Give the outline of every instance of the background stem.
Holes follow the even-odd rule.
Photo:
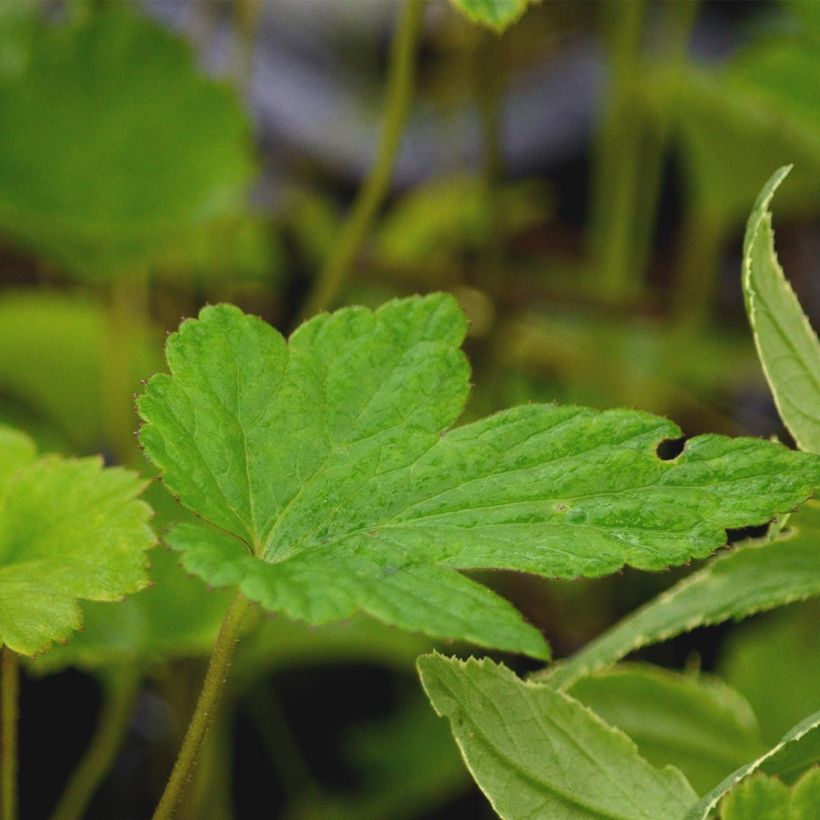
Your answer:
[[[199,698],[176,762],[154,815],[154,820],[164,820],[172,816],[189,780],[209,724],[218,704],[235,646],[238,639],[243,619],[250,602],[238,592],[227,612],[214,648]]]
[[[0,816],[3,820],[15,820],[17,807],[18,728],[19,678],[19,666],[16,654],[5,645],[0,652],[0,724],[0,793],[2,797]]]
[[[422,21],[423,0],[405,0],[392,46],[387,81],[384,125],[375,162],[358,193],[349,216],[342,228],[341,233],[325,263],[302,311],[302,318],[308,318],[318,312],[332,307],[347,278],[365,240],[374,217],[388,190],[406,121],[414,85],[416,48]]]
[[[141,676],[136,669],[126,668],[112,669],[103,682],[103,702],[93,737],[79,764],[75,769],[64,791],[52,816],[52,820],[76,820],[82,817],[104,777],[111,767],[126,735],[131,715],[140,688]]]

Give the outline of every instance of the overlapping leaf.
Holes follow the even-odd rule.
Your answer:
[[[37,459],[33,445],[26,437],[7,428],[0,428],[0,644],[27,656],[45,650],[54,640],[66,640],[80,625],[79,600],[112,601],[147,585],[145,550],[155,542],[149,525],[150,507],[136,499],[144,485],[135,474],[118,468],[104,469],[99,458],[68,460],[51,455]]]
[[[248,123],[230,91],[197,72],[192,53],[184,43],[150,21],[114,4],[97,10],[78,26],[44,26],[35,39],[24,71],[0,79],[0,119],[3,123],[3,138],[0,142],[0,229],[82,275],[112,276],[146,265],[153,253],[197,227],[238,210],[252,170],[248,147]]]
[[[723,799],[720,808],[720,816],[722,820],[811,820],[816,817],[820,803],[820,767],[808,771],[795,785],[790,788],[777,778],[758,773],[742,782]]]
[[[775,252],[770,204],[774,193],[790,169],[783,168],[776,172],[764,187],[750,216],[746,230],[743,259],[743,286],[747,309],[760,359],[781,417],[801,449],[820,454],[820,341],[812,328],[783,272]]]
[[[544,640],[508,603],[456,571],[481,568],[504,568],[562,577],[602,575],[627,564],[651,571],[706,555],[725,542],[725,529],[763,522],[805,499],[820,480],[820,460],[765,441],[704,436],[692,440],[674,462],[656,456],[658,442],[681,435],[673,423],[641,412],[538,405],[522,406],[449,431],[468,395],[469,366],[458,347],[465,332],[464,317],[451,298],[440,294],[391,302],[376,312],[354,307],[310,320],[285,341],[272,327],[229,306],[208,307],[169,338],[167,352],[171,374],[154,376],[139,403],[142,443],[172,492],[212,526],[178,526],[167,538],[188,569],[214,585],[235,585],[266,608],[315,623],[344,619],[359,610],[401,627],[545,657]]]
[[[788,528],[770,541],[764,539],[737,546],[652,600],[590,643],[568,661],[547,669],[543,674],[555,686],[567,686],[584,675],[612,664],[633,651],[700,627],[740,618],[820,594],[820,504],[809,502],[790,518]]]
[[[735,771],[689,809],[684,820],[707,820],[724,797],[752,776],[758,773],[777,776],[787,783],[791,783],[798,779],[803,772],[820,763],[820,712],[816,712],[808,717],[788,732],[779,743],[762,756]]]
[[[512,671],[487,659],[462,661],[433,654],[420,657],[418,664],[422,683],[437,713],[450,719],[453,733],[472,774],[500,817],[515,820],[527,818],[550,818],[566,820],[601,818],[631,820],[681,819],[697,796],[682,774],[672,767],[658,769],[646,762],[628,736],[611,727],[581,703],[556,690],[519,680]]]
[[[737,768],[766,750],[754,714],[742,696],[717,678],[676,673],[646,664],[626,664],[581,679],[568,693],[589,707],[609,724],[621,730],[635,742],[641,755],[654,765],[675,765],[699,793],[704,793]]]

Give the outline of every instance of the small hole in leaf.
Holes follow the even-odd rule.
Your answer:
[[[682,453],[686,442],[686,437],[680,437],[675,439],[665,439],[659,443],[656,449],[656,454],[661,460],[668,461],[673,460]]]
[[[727,529],[727,533],[728,539],[727,543],[732,544],[742,540],[755,538],[761,538],[766,535],[769,527],[769,523],[761,525],[744,527],[743,528]]]

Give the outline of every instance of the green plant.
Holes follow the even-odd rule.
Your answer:
[[[770,524],[766,538],[736,546],[634,613],[569,659],[534,675],[538,682],[522,682],[510,670],[489,661],[447,659],[434,653],[418,660],[422,683],[437,713],[450,719],[456,740],[474,777],[501,817],[681,817],[704,820],[717,809],[725,820],[745,820],[765,816],[810,818],[819,802],[820,711],[804,719],[766,752],[751,712],[738,693],[717,691],[709,678],[682,677],[679,681],[655,671],[621,666],[608,673],[600,672],[632,651],[702,625],[718,623],[820,594],[820,506],[810,501],[798,513]],[[783,274],[775,254],[770,205],[774,192],[790,169],[784,167],[764,187],[747,223],[742,271],[747,310],[762,363],[784,421],[804,450],[817,453],[820,425],[820,345]],[[753,760],[738,766],[738,756]],[[706,795],[698,800],[693,785]],[[786,787],[804,774],[791,791]]]

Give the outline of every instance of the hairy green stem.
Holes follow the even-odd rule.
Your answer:
[[[0,650],[0,741],[0,792],[2,799],[0,806],[0,819],[5,820],[15,820],[17,809],[18,726],[19,676],[19,662],[16,654],[6,646]]]
[[[217,708],[235,646],[239,636],[243,619],[249,607],[249,601],[238,592],[227,612],[214,648],[199,698],[173,769],[157,808],[153,816],[154,820],[165,820],[172,817],[190,778],[210,722]]]
[[[360,189],[339,237],[325,263],[302,311],[302,318],[307,318],[332,306],[344,284],[366,238],[375,215],[388,190],[406,121],[414,86],[416,49],[422,20],[423,0],[405,0],[392,46],[387,81],[384,122],[376,159],[364,183]]]
[[[641,36],[646,0],[618,0],[601,6],[611,27],[611,77],[607,104],[595,146],[594,162],[590,248],[600,296],[606,301],[625,302],[632,300],[640,291],[640,280],[631,265],[631,249],[634,238],[635,220],[641,168],[641,140],[644,122],[638,102],[641,79]]]
[[[80,762],[73,772],[52,816],[52,820],[78,820],[83,817],[91,800],[114,761],[126,735],[130,719],[140,688],[141,676],[136,669],[129,668],[112,670],[103,683],[103,701],[94,734],[88,747]]]

